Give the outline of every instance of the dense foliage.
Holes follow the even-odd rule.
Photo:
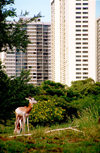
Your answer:
[[[29,42],[28,36],[26,30],[26,28],[25,28],[28,22],[30,22],[36,19],[37,18],[42,17],[40,16],[42,15],[38,14],[32,18],[28,20],[24,20],[20,18],[18,21],[15,21],[15,17],[17,17],[16,10],[14,7],[14,0],[0,0],[0,52],[5,51],[5,52],[9,50],[10,48],[12,51],[13,47],[16,47],[18,51],[19,50],[25,51],[27,46],[30,41]],[[28,12],[24,12],[26,13],[21,14],[21,16],[25,16],[29,13]],[[13,20],[13,21],[6,21],[10,18],[14,19]]]
[[[14,117],[14,109],[20,106],[28,105],[28,101],[24,99],[30,95],[34,97],[38,102],[37,104],[33,106],[30,117],[30,122],[34,125],[47,125],[57,123],[67,122],[75,116],[75,117],[79,117],[79,116],[83,111],[84,110],[93,108],[97,110],[100,115],[100,94],[99,96],[100,90],[100,83],[98,82],[95,83],[91,78],[85,80],[75,81],[71,83],[73,84],[69,87],[60,83],[56,83],[48,80],[44,82],[39,86],[35,86],[31,84],[28,84],[29,79],[29,71],[22,71],[21,75],[18,77],[13,78],[9,78],[0,65],[0,108],[2,108],[2,111],[0,111],[0,120],[5,122],[12,117]]]
[[[85,80],[75,81],[71,83],[73,84],[69,87],[60,83],[56,83],[48,80],[44,82],[39,86],[35,86],[31,84],[27,84],[30,79],[29,75],[30,71],[22,71],[20,76],[18,77],[13,78],[13,79],[7,76],[0,63],[0,107],[3,111],[0,111],[0,120],[5,122],[12,117],[13,117],[14,111],[17,107],[21,106],[28,105],[28,101],[24,99],[30,95],[35,98],[38,102],[37,104],[33,106],[33,108],[31,112],[30,120],[33,125],[41,124],[42,125],[58,123],[66,122],[70,119],[73,119],[73,116],[78,117],[79,115],[83,110],[94,108],[98,110],[98,113],[100,113],[100,83],[98,82],[95,83],[91,78]]]
[[[59,83],[56,83],[52,81],[46,81],[42,83],[38,91],[38,95],[36,94],[35,96],[38,101],[38,104],[33,106],[31,121],[33,125],[38,124],[42,124],[42,125],[46,124],[68,122],[69,119],[73,119],[73,117],[79,117],[83,110],[95,108],[97,110],[100,115],[100,94],[99,96],[100,90],[100,84],[99,82],[95,83],[90,77],[89,79],[77,81],[72,82],[72,86],[68,87]]]

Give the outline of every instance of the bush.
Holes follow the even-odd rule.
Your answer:
[[[83,98],[76,100],[71,103],[70,102],[70,106],[72,106],[72,107],[77,109],[77,111],[81,112],[86,109],[89,108],[91,109],[96,107],[98,110],[99,116],[100,114],[100,95],[95,96],[91,95],[90,96],[86,96]]]
[[[49,124],[49,125],[53,123],[57,123],[62,121],[63,119],[63,114],[65,111],[65,110],[61,108],[63,107],[57,107],[55,102],[53,101],[47,100],[49,101],[39,101],[35,106],[34,104],[34,108],[32,110],[31,123],[34,125],[38,125],[36,124],[43,125]]]
[[[87,128],[85,127],[90,128],[92,128],[96,125],[98,124],[99,115],[97,106],[95,106],[91,108],[88,108],[82,111],[81,115],[79,111],[79,118],[75,118],[73,122],[73,126],[74,125],[81,128]]]

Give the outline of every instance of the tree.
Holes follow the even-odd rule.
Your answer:
[[[0,61],[0,110],[1,108],[0,115],[0,122],[3,122],[3,120],[6,124],[6,121],[12,117],[15,109],[20,106],[23,106],[28,105],[28,101],[25,100],[25,97],[28,97],[30,94],[31,96],[35,94],[35,92],[34,88],[35,88],[32,84],[28,84],[29,79],[30,79],[29,75],[29,71],[22,71],[19,77],[16,77],[12,79],[9,77],[7,75],[3,69]]]
[[[69,97],[71,102],[71,100],[77,100],[75,99],[81,98],[89,94],[93,94],[95,88],[93,87],[95,87],[95,83],[93,79],[89,78],[85,80],[83,80],[73,81],[71,87],[68,88],[67,93],[67,97]]]
[[[10,17],[12,18],[17,17],[16,10],[16,9],[11,6],[14,4],[14,0],[1,0],[0,3],[0,52],[4,51],[7,52],[9,48],[10,49],[12,50],[14,46],[15,48],[16,46],[17,50],[20,50],[25,51],[27,46],[30,41],[29,41],[27,33],[25,28],[27,23],[33,21],[38,18],[41,17],[40,13],[35,16],[34,14],[34,17],[28,20],[24,20],[20,18],[18,21],[7,21],[7,18]],[[21,14],[24,16],[28,14],[28,12],[23,13],[25,14]]]

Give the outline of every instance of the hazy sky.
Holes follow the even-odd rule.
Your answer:
[[[96,0],[96,16],[97,18],[100,17],[100,0]]]
[[[44,16],[42,19],[42,21],[46,22],[44,21],[50,22],[50,15],[51,17],[50,10],[50,0],[15,0],[15,8],[17,8],[17,13],[20,14],[21,10],[23,11],[27,10],[29,12],[29,16],[32,17],[40,12],[41,12],[42,16]],[[100,17],[100,0],[96,0],[96,16],[97,18]]]
[[[41,12],[41,15],[45,17],[42,18],[42,21],[45,21],[50,22],[50,17],[51,19],[50,15],[51,17],[50,12],[50,0],[15,0],[15,6],[17,9],[18,14],[20,11],[21,13],[21,9],[23,11],[27,10],[29,13],[29,17],[32,17],[40,12]]]

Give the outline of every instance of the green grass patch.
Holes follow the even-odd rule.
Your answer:
[[[26,152],[33,153],[51,153],[55,152],[62,153],[100,153],[100,123],[99,125],[98,120],[99,114],[98,116],[98,111],[96,111],[96,108],[91,109],[87,108],[89,109],[83,110],[83,111],[79,117],[80,118],[73,118],[73,122],[69,121],[69,123],[63,124],[57,124],[50,127],[51,126],[47,127],[36,126],[36,128],[35,128],[31,126],[30,130],[31,136],[18,136],[14,135],[13,134],[14,125],[10,125],[10,124],[6,126],[2,125],[0,127],[0,152],[5,153],[17,153],[15,152],[22,153],[28,153]],[[68,127],[73,127],[79,130],[80,131],[77,131],[70,129],[58,131],[54,131],[47,133],[45,132],[55,129],[66,128]],[[12,135],[14,136],[12,137],[8,137],[11,135]]]
[[[56,131],[49,133],[46,134],[45,132],[52,129],[52,127],[39,127],[35,129],[35,127],[31,132],[32,136],[23,136],[19,137],[15,136],[11,138],[7,135],[4,135],[0,137],[0,151],[3,153],[9,153],[13,152],[13,153],[17,152],[22,153],[32,152],[39,153],[59,152],[64,153],[68,152],[69,153],[99,153],[100,151],[100,127],[96,125],[95,129],[90,129],[90,132],[86,132],[87,128],[84,128],[84,130],[85,134],[80,132],[78,132],[71,130]],[[64,127],[68,124],[63,124],[62,126]],[[61,129],[61,125],[59,126]],[[92,132],[95,131],[94,133]],[[58,126],[57,127],[58,129]]]

